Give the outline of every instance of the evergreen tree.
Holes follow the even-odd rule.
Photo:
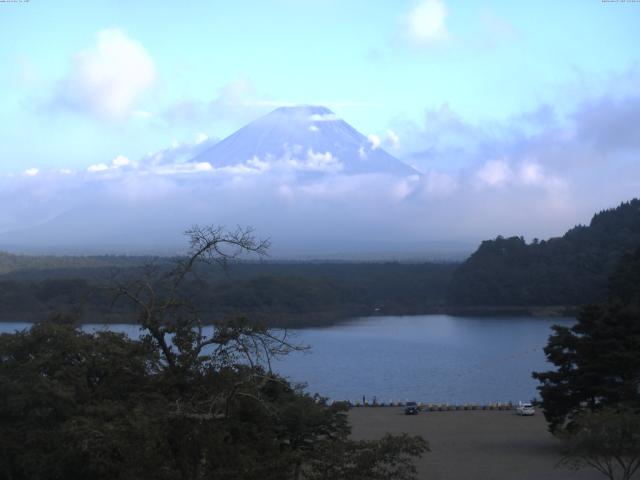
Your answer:
[[[579,225],[559,237],[527,244],[522,237],[505,238],[499,235],[495,240],[486,241],[454,272],[449,289],[449,302],[456,306],[541,306],[554,305],[575,306],[606,300],[608,278],[614,271],[622,256],[631,252],[640,244],[640,199],[634,199],[615,208],[596,213],[588,226]]]
[[[595,410],[608,405],[627,405],[640,410],[640,248],[634,254],[624,256],[612,277],[609,297],[606,303],[586,306],[580,312],[577,323],[571,328],[555,326],[545,350],[548,360],[556,366],[556,370],[535,373],[532,375],[542,383],[539,389],[545,414],[552,431],[572,430],[574,421],[584,408]]]

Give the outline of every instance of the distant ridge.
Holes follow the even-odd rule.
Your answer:
[[[229,167],[257,161],[271,164],[280,160],[299,160],[307,163],[308,171],[351,174],[374,173],[397,175],[414,175],[420,173],[379,147],[375,148],[366,136],[338,117],[327,107],[306,105],[291,107],[281,107],[243,127],[191,160],[195,162],[207,162],[216,167]]]

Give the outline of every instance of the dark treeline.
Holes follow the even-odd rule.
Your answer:
[[[612,274],[619,259],[636,249],[640,244],[640,200],[635,199],[594,215],[589,226],[576,226],[561,237],[528,243],[521,237],[499,238],[483,242],[475,253],[455,270],[449,290],[449,301],[452,305],[465,306],[505,306],[577,305],[605,300],[608,287],[607,277]]]
[[[465,263],[422,263],[292,262],[252,261],[232,263],[224,270],[210,266],[199,266],[196,275],[183,285],[183,294],[211,321],[233,314],[242,314],[273,326],[304,326],[330,324],[349,317],[376,314],[398,315],[437,312],[466,313],[521,313],[547,306],[570,307],[603,300],[607,293],[607,281],[619,259],[640,246],[640,200],[634,199],[615,208],[595,214],[589,226],[577,226],[561,237],[527,243],[522,237],[499,238],[483,242]],[[31,257],[0,253],[0,311],[0,321],[33,321],[55,312],[79,313],[86,322],[122,322],[129,314],[125,306],[118,303],[112,304],[112,295],[108,288],[137,276],[148,264],[169,272],[176,264],[177,258],[107,256],[85,257]]]
[[[609,291],[605,301],[583,306],[578,314],[577,323],[570,327],[554,326],[545,351],[547,358],[556,368],[550,371],[534,373],[534,377],[540,381],[539,390],[543,399],[544,412],[552,431],[556,429],[571,429],[586,404],[592,411],[608,405],[630,405],[640,414],[640,390],[638,386],[640,371],[640,284],[640,247],[634,253],[623,255],[609,280]]]
[[[31,255],[18,255],[0,251],[0,274],[23,271],[40,271],[45,272],[64,271],[73,272],[79,269],[124,268],[139,265],[152,259],[152,257],[136,257],[120,255],[78,256]]]
[[[302,263],[240,262],[232,264],[224,271],[214,266],[199,267],[196,275],[183,285],[183,294],[211,321],[229,315],[242,314],[275,326],[306,325],[319,325],[358,315],[383,314],[417,314],[443,308],[448,283],[456,265],[447,263]],[[109,288],[139,274],[144,262],[140,259],[137,266],[74,268],[22,269],[0,276],[0,315],[2,320],[35,320],[50,312],[63,312],[79,314],[88,322],[120,322],[129,315],[127,307],[119,302],[112,304],[113,295]],[[153,259],[157,268],[169,271],[175,263],[170,259]]]

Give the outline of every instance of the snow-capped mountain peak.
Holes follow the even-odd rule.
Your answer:
[[[283,161],[299,166],[302,170],[329,173],[359,174],[364,173],[376,173],[398,175],[411,175],[419,173],[375,144],[329,109],[323,106],[305,105],[292,107],[280,107],[268,114],[250,123],[192,159],[193,162],[206,162],[216,168],[258,163],[268,165]]]

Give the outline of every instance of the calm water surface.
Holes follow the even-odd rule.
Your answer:
[[[307,382],[308,390],[335,399],[362,401],[363,394],[369,402],[375,396],[379,402],[414,400],[437,403],[452,403],[510,401],[528,400],[536,396],[536,382],[531,377],[531,371],[548,369],[542,349],[545,345],[553,324],[572,325],[573,319],[517,317],[454,317],[443,315],[426,315],[405,317],[374,317],[357,319],[342,325],[318,329],[290,330],[296,343],[310,345],[309,352],[296,352],[274,363],[274,369],[294,382]],[[133,325],[116,325],[109,327],[136,336],[139,328]],[[29,327],[27,323],[0,324],[0,331],[11,331]],[[89,329],[105,328],[97,325],[87,325]]]

